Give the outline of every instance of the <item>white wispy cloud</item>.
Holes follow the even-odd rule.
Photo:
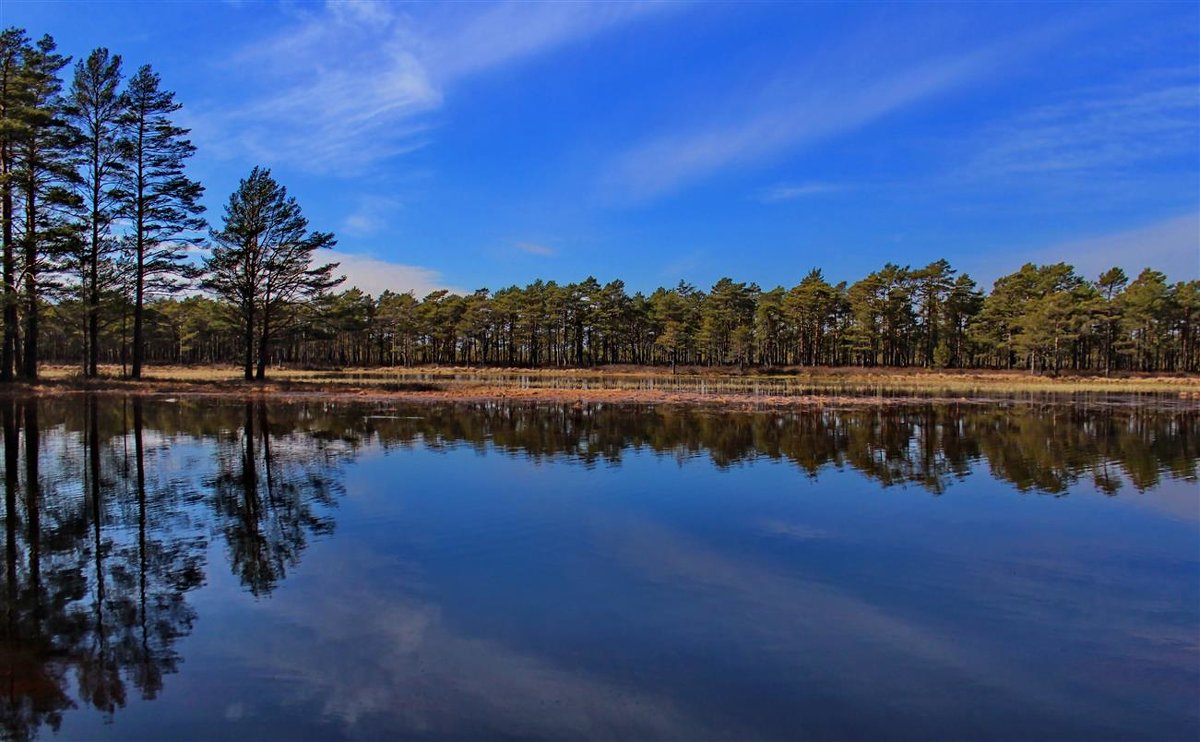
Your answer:
[[[245,105],[193,111],[188,120],[208,150],[271,163],[284,163],[316,173],[358,175],[378,163],[426,145],[448,87],[462,77],[545,52],[605,30],[667,5],[612,3],[500,3],[418,7],[419,17],[412,8],[381,2],[331,0],[321,7],[293,10],[294,20],[280,35],[251,42],[233,57],[228,70],[250,94]]]
[[[426,59],[444,81],[545,52],[607,30],[637,18],[682,7],[680,2],[501,2],[484,6],[447,4],[448,14],[431,20],[427,27],[431,40]]]
[[[807,64],[758,86],[756,97],[729,93],[723,100],[722,113],[710,116],[704,125],[663,134],[643,141],[621,154],[605,178],[605,187],[625,199],[640,200],[666,194],[723,169],[759,163],[782,151],[793,151],[860,128],[893,113],[984,79],[1012,61],[1045,47],[1068,30],[1069,24],[1044,27],[970,51],[948,53],[902,63],[884,58],[864,61],[861,51],[863,39],[855,39],[840,48],[814,58]]]
[[[1192,212],[1179,214],[1129,228],[1110,232],[1094,233],[1010,250],[1001,254],[985,254],[968,257],[961,261],[961,268],[970,274],[982,288],[990,288],[996,279],[1014,270],[1023,263],[1048,264],[1063,262],[1074,266],[1078,274],[1093,281],[1104,271],[1119,266],[1132,278],[1147,267],[1164,272],[1170,281],[1193,280],[1200,279],[1200,213]]]
[[[313,567],[322,573],[330,592],[316,605],[306,605],[303,593],[283,591],[262,606],[265,623],[301,627],[302,631],[266,631],[261,638],[231,640],[230,647],[242,664],[269,676],[289,678],[284,702],[317,712],[344,736],[378,736],[382,728],[388,736],[419,736],[435,730],[454,738],[486,736],[557,738],[568,736],[639,738],[697,738],[714,729],[695,718],[665,690],[641,687],[592,671],[576,662],[564,662],[548,651],[510,646],[492,632],[473,633],[455,624],[448,608],[424,599],[413,589],[385,593],[354,578],[367,572],[366,565],[388,564],[389,569],[421,579],[414,566],[365,547],[335,553],[327,563]],[[746,737],[746,731],[729,724],[719,727],[720,737]],[[246,701],[262,709],[262,698]]]
[[[438,271],[428,268],[397,263],[362,254],[334,251],[322,252],[318,257],[322,263],[333,262],[340,263],[336,273],[347,277],[340,289],[355,287],[366,293],[377,297],[385,291],[397,293],[413,292],[419,299],[433,291],[445,289],[460,294],[466,292],[449,284]]]
[[[342,223],[341,232],[358,237],[373,235],[388,225],[390,216],[400,208],[401,204],[398,199],[386,196],[368,195],[359,198],[356,206],[353,211],[346,216]]]
[[[783,183],[772,186],[761,191],[756,198],[764,203],[775,203],[792,200],[844,190],[845,186],[833,183],[810,182],[794,184]]]
[[[1114,266],[1123,268],[1131,278],[1147,267],[1163,271],[1171,281],[1200,279],[1200,213],[1190,213],[1167,218],[1138,228],[1066,241],[1033,251],[1027,256],[1030,261],[1040,263],[1066,262],[1072,264],[1082,276],[1093,280],[1102,272]]]
[[[968,177],[1016,176],[1106,173],[1187,155],[1193,168],[1196,151],[1200,150],[1200,95],[1196,94],[1199,81],[1195,70],[1161,71],[1120,85],[1077,91],[1052,104],[1040,106],[982,132],[980,150],[964,170]]]
[[[519,250],[531,254],[546,257],[552,257],[558,254],[554,248],[542,244],[531,242],[522,242],[517,242],[514,246]]]

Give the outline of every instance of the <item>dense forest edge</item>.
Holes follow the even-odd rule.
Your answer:
[[[1199,367],[1200,280],[1176,281],[1149,267],[1132,277],[1116,266],[1091,279],[1064,263],[1022,266],[985,291],[944,259],[917,268],[889,263],[856,282],[831,283],[815,268],[793,286],[768,288],[723,277],[707,290],[685,283],[631,294],[621,280],[543,281],[462,295],[437,290],[422,298],[396,290],[373,296],[343,285],[335,263],[321,262],[321,252],[337,244],[334,234],[311,229],[296,199],[263,167],[255,167],[228,198],[218,225],[205,219],[204,186],[186,174],[196,149],[177,120],[181,105],[148,64],[126,76],[123,58],[101,47],[73,64],[47,35],[35,41],[20,28],[0,33],[0,237],[3,272],[1,382],[37,382],[43,364],[67,365],[85,380],[117,375],[142,380],[148,364],[239,366],[244,379],[264,380],[268,369],[454,366],[555,369],[621,366],[753,370],[835,367],[959,370],[991,369],[1055,375],[1194,374]]]

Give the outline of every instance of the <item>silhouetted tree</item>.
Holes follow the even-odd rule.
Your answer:
[[[312,299],[339,284],[343,279],[333,275],[336,263],[316,265],[312,262],[318,250],[332,247],[336,242],[332,233],[309,232],[308,223],[295,199],[269,175],[271,171],[256,167],[231,196],[226,206],[222,230],[211,233],[215,246],[205,265],[206,275],[202,285],[236,307],[243,331],[243,362],[245,379],[264,378],[269,355],[269,343],[286,319],[283,315],[290,303]],[[258,356],[257,373],[253,367],[256,347]]]
[[[176,126],[170,117],[181,109],[172,92],[162,89],[159,75],[147,65],[141,67],[128,83],[124,109],[120,118],[122,158],[126,161],[122,179],[120,213],[132,223],[126,242],[132,264],[134,304],[132,355],[132,377],[141,378],[145,347],[144,330],[145,298],[148,293],[174,293],[186,286],[184,280],[196,276],[196,271],[186,261],[188,248],[203,242],[198,232],[206,225],[201,215],[205,208],[199,203],[204,187],[184,174],[186,159],[194,155],[195,147],[185,138],[189,130]]]
[[[124,104],[119,88],[122,76],[120,55],[112,55],[106,48],[98,48],[77,64],[68,96],[68,118],[81,134],[80,151],[81,166],[80,181],[85,212],[83,216],[87,232],[86,242],[76,262],[82,282],[81,297],[85,307],[85,340],[84,371],[90,377],[98,374],[101,299],[108,283],[112,279],[110,262],[117,245],[109,230],[123,196],[119,186],[124,169],[119,137],[119,123]]]

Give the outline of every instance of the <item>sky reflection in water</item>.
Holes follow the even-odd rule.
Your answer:
[[[679,409],[476,406],[417,407],[147,401],[107,398],[1,402],[6,440],[5,559],[0,687],[5,727],[14,736],[114,737],[549,736],[630,737],[1194,737],[1200,730],[1200,553],[1196,492],[1197,410],[1037,405],[894,408],[776,414],[721,413]]]

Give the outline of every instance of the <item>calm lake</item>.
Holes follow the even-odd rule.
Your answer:
[[[10,737],[113,738],[561,737],[648,738],[1196,739],[1200,729],[1200,409],[1194,404],[1091,398],[1087,404],[999,403],[751,413],[665,407],[352,404],[65,396],[0,401],[5,452],[4,565],[0,609],[0,720]]]

